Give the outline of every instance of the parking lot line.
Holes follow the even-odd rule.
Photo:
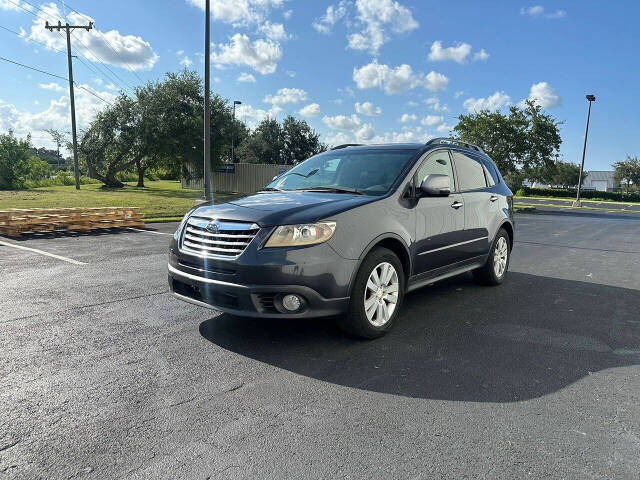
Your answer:
[[[33,252],[42,255],[58,259],[72,264],[79,265],[87,265],[87,263],[79,261],[69,258],[40,250],[34,248],[26,247],[20,245],[16,245],[12,243],[6,242],[0,240],[0,245],[22,250]]]
[[[128,227],[129,230],[146,233],[149,233],[163,235],[173,235],[173,233],[162,232],[156,231],[147,230],[137,229],[132,227]]]

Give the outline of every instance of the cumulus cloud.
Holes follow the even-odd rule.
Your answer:
[[[371,124],[365,123],[359,128],[355,131],[355,135],[356,139],[360,142],[367,141],[371,140],[375,135],[375,130]]]
[[[180,62],[180,64],[187,68],[191,66],[193,63],[193,62],[188,56],[184,56]]]
[[[478,112],[482,110],[488,110],[493,111],[498,109],[511,103],[511,98],[504,91],[498,91],[486,98],[468,98],[463,102],[463,106],[471,113]]]
[[[266,103],[270,103],[276,105],[281,105],[291,103],[297,103],[307,100],[307,94],[304,90],[296,88],[282,88],[277,91],[277,94],[273,95],[266,95],[263,101]]]
[[[334,25],[346,15],[347,11],[348,1],[343,0],[337,5],[329,5],[326,10],[325,14],[317,20],[313,22],[312,27],[320,33],[327,34],[331,33]]]
[[[530,93],[528,99],[533,101],[544,108],[553,108],[559,106],[561,103],[561,96],[546,82],[538,82],[540,83],[533,84],[530,89]]]
[[[28,3],[18,0],[13,0],[13,3],[6,0],[0,0],[0,10],[13,11],[19,12],[24,10],[21,9],[23,8],[29,11],[33,11],[33,7]]]
[[[238,82],[251,83],[255,83],[256,81],[255,77],[251,74],[244,72],[238,76],[237,80]]]
[[[59,98],[51,100],[47,108],[34,112],[20,109],[15,106],[0,99],[0,131],[13,130],[18,137],[25,137],[28,133],[32,134],[34,146],[53,148],[54,146],[49,135],[44,130],[51,129],[66,131],[70,128],[70,109],[68,96],[65,92]],[[92,89],[88,84],[79,84],[75,91],[75,99],[78,130],[85,129],[97,114],[108,105],[83,89]],[[115,92],[105,90],[95,92],[106,101],[113,102],[117,96]],[[54,87],[53,91],[58,91]]]
[[[216,0],[211,2],[211,9],[214,20],[216,20],[236,26],[246,26],[263,22],[268,16],[269,12],[274,8],[280,8],[283,4],[285,0]],[[187,0],[188,3],[205,11],[205,0]]]
[[[258,123],[266,118],[274,118],[282,112],[282,108],[276,105],[274,105],[268,110],[254,108],[250,105],[246,104],[242,104],[236,108],[236,116],[252,126],[254,126]]]
[[[418,23],[413,17],[411,10],[394,0],[356,0],[356,20],[361,29],[358,33],[351,34],[348,38],[348,47],[357,50],[367,50],[376,55],[381,46],[389,40],[389,31],[396,34],[407,33],[419,27]]]
[[[547,12],[543,6],[539,5],[535,5],[528,7],[522,7],[520,11],[520,15],[537,18],[559,19],[566,16],[566,11],[559,9],[552,12]]]
[[[433,110],[437,112],[446,112],[450,111],[449,107],[445,104],[441,104],[439,99],[437,96],[433,96],[428,98],[424,101],[426,105],[430,107]]]
[[[45,90],[49,90],[57,92],[61,92],[64,88],[57,83],[55,82],[51,82],[46,84],[40,83],[38,87]]]
[[[360,118],[357,115],[353,114],[349,117],[344,115],[330,116],[326,116],[322,119],[325,124],[330,128],[334,130],[353,131],[361,127],[362,125]]]
[[[426,75],[418,72],[413,72],[411,66],[404,64],[397,67],[393,68],[385,64],[380,64],[375,61],[359,68],[354,68],[353,74],[353,78],[358,88],[362,89],[375,88],[382,88],[387,95],[404,93],[417,87],[422,87],[430,91],[436,91],[443,90],[449,84],[449,79],[445,76],[439,73],[432,71]]]
[[[411,123],[417,121],[418,117],[414,114],[409,114],[405,113],[400,117],[399,121],[402,123]]]
[[[471,56],[472,46],[467,43],[459,43],[455,46],[443,47],[441,41],[434,41],[431,46],[428,58],[431,61],[453,61],[460,64],[466,63]],[[483,48],[475,53],[472,57],[474,61],[484,61],[489,58],[489,54]]]
[[[368,116],[376,116],[380,115],[382,111],[380,107],[375,105],[370,102],[365,102],[361,103],[356,101],[355,105],[355,109],[357,113]]]
[[[274,41],[280,41],[287,40],[290,38],[284,28],[284,25],[279,23],[273,24],[267,21],[259,27],[259,31],[267,38]]]
[[[299,114],[306,117],[316,117],[320,115],[321,114],[321,110],[320,105],[316,103],[314,103],[307,105],[299,110]]]
[[[100,31],[94,27],[91,31],[79,30],[74,30],[74,50],[91,61],[98,61],[134,71],[151,69],[159,58],[149,43],[138,36],[121,34],[118,30]],[[45,45],[47,49],[66,51],[66,36],[50,32],[43,28],[43,22],[41,18],[35,18],[29,33],[24,32],[23,38],[36,41]],[[61,19],[70,23],[80,25],[88,23],[90,17],[72,11],[66,16],[62,14],[55,3],[42,5],[42,16],[53,21]]]
[[[212,54],[212,59],[215,64],[220,67],[230,65],[247,66],[264,75],[274,73],[282,56],[282,51],[279,43],[271,40],[260,39],[253,41],[245,34],[236,33],[230,39],[229,43],[216,45]]]
[[[427,126],[434,126],[440,124],[445,120],[442,116],[431,115],[427,115],[421,120],[421,124]]]

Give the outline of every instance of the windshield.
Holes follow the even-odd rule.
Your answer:
[[[316,189],[353,191],[358,193],[370,195],[382,195],[386,193],[414,154],[413,150],[364,150],[356,151],[342,150],[326,152],[308,159],[276,179],[268,185],[265,189],[292,190],[311,190]]]

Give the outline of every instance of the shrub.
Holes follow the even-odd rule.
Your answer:
[[[640,202],[640,192],[606,192],[590,190],[581,190],[581,198],[588,199],[600,200]],[[576,198],[576,189],[570,189],[534,188],[528,187],[523,187],[517,191],[517,196],[530,197],[549,197],[572,198]]]

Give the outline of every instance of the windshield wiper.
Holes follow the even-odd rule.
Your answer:
[[[260,191],[274,191],[281,192],[282,190],[282,189],[274,187],[265,187]]]
[[[343,188],[341,187],[319,186],[315,186],[313,187],[308,187],[297,189],[295,190],[306,191],[318,191],[336,193],[346,193],[362,195],[364,194],[356,189]]]

